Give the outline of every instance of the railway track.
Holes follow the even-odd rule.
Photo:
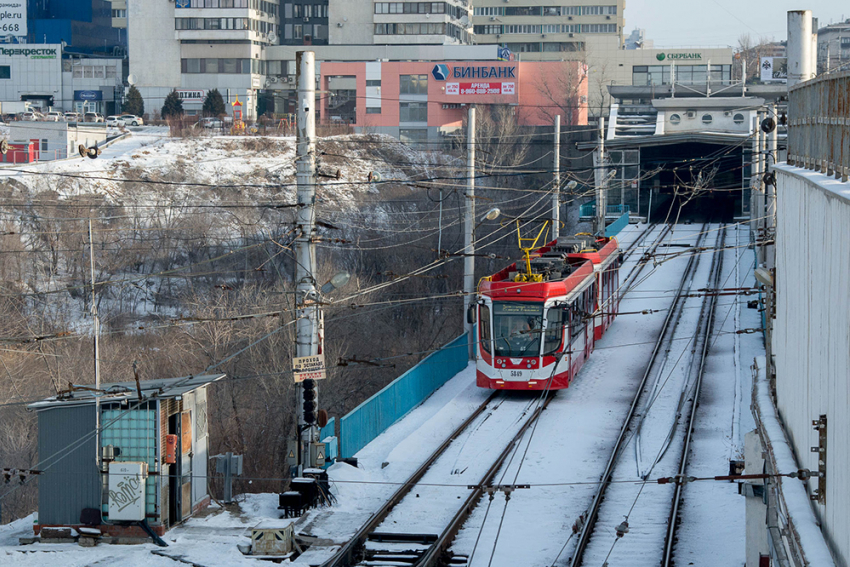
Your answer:
[[[680,328],[686,309],[691,308],[686,297],[697,278],[699,256],[691,255],[653,350],[589,508],[578,523],[578,540],[570,563],[572,567],[606,564],[618,543],[627,557],[629,565],[656,565],[663,560],[663,565],[671,565],[678,508],[682,495],[680,485],[673,491],[644,490],[651,475],[656,476],[662,470],[671,474],[685,474],[689,445],[713,319],[716,296],[712,295],[703,299],[695,326],[684,331]],[[657,518],[659,506],[668,509],[666,524],[647,521],[641,526],[628,523],[639,501],[642,506],[652,508]],[[717,287],[722,267],[722,252],[714,252],[709,271],[709,280]],[[677,368],[682,379],[678,395],[670,395],[669,388],[659,404],[660,394]],[[671,356],[672,344],[678,333],[693,336],[689,344],[680,348],[679,357]],[[634,440],[635,458],[633,463],[624,458],[626,446]],[[652,443],[658,444],[657,451],[649,451],[655,457],[644,463],[641,456]],[[678,455],[667,455],[675,440],[683,441]],[[715,247],[722,247],[725,231],[718,231]],[[651,548],[654,538],[659,542],[646,556],[640,554]],[[614,478],[627,482],[615,486],[611,495]],[[705,240],[705,225],[701,232],[701,241]],[[677,460],[675,469],[671,469],[671,460]],[[634,547],[622,542],[635,541]]]
[[[509,398],[497,390],[462,423],[396,491],[389,499],[323,567],[378,566],[408,566],[465,565],[468,557],[462,555],[452,556],[448,551],[457,533],[485,495],[498,491],[510,490],[511,486],[494,486],[493,481],[522,439],[554,397],[551,393],[542,397],[538,394],[529,402]],[[466,493],[452,500],[446,499],[445,505],[451,512],[438,529],[398,530],[399,518],[416,518],[419,508],[432,511],[433,506],[420,496],[441,479],[429,478],[429,473],[445,468],[440,462],[452,458],[448,453],[453,444],[474,445],[468,438],[480,428],[492,427],[497,420],[494,415],[502,410],[512,408],[516,413],[518,404],[525,404],[512,427],[503,431],[499,438],[511,438],[495,457],[488,455],[489,465],[474,482],[457,487]],[[626,259],[636,252],[645,238],[657,231],[657,226],[653,225],[644,230],[623,252]],[[654,251],[671,229],[665,225],[649,248]],[[639,274],[647,262],[639,261],[629,274]],[[448,484],[457,483],[451,476],[442,476],[442,482]],[[412,522],[420,526],[428,522]],[[417,501],[426,503],[419,507]]]
[[[480,498],[487,490],[496,474],[510,455],[514,447],[547,406],[553,395],[527,397],[519,400],[511,398],[501,391],[496,391],[452,433],[332,559],[322,567],[434,565],[440,559],[454,535]],[[458,482],[471,465],[459,470],[457,450],[453,455],[448,449],[459,443],[461,448],[476,447],[475,436],[488,428],[501,426],[499,437],[512,436],[486,469],[471,483],[464,485]],[[437,489],[444,489],[448,484],[456,488],[457,497],[453,500],[445,498],[443,513],[450,512],[450,517],[443,518],[435,517],[434,502],[429,496]],[[414,524],[425,528],[426,517],[434,522],[446,521],[439,529],[399,529],[399,525]]]
[[[696,418],[696,412],[711,341],[718,296],[714,294],[704,304],[705,310],[701,319],[704,329],[702,333],[703,338],[691,405],[691,410],[684,436],[684,442],[677,474],[678,479],[682,479],[686,476],[691,440],[693,435]],[[662,567],[669,567],[673,565],[676,531],[679,524],[679,512],[682,501],[685,484],[680,482],[675,484],[662,561]],[[712,269],[712,288],[717,289],[721,287],[721,276],[723,269],[723,249],[725,245],[726,229],[720,234],[718,250],[714,255]]]

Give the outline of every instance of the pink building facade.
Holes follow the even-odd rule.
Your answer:
[[[320,88],[325,94],[320,97],[320,120],[324,123],[351,123],[357,130],[389,134],[406,141],[434,140],[461,127],[469,105],[479,107],[508,106],[522,126],[552,126],[555,115],[560,115],[563,125],[587,125],[587,69],[581,62],[503,62],[499,61],[395,62],[322,62],[320,70]]]

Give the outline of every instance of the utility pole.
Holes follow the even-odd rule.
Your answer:
[[[606,190],[607,180],[607,173],[604,166],[605,162],[604,144],[605,136],[605,118],[600,116],[599,121],[600,135],[599,139],[598,158],[595,177],[596,181],[596,215],[594,225],[594,234],[604,236],[606,211],[607,207],[607,194]]]
[[[315,281],[316,264],[315,241],[316,232],[315,219],[315,191],[316,187],[315,132],[315,54],[311,51],[296,52],[297,92],[297,113],[296,168],[297,196],[295,253],[296,259],[295,273],[296,289],[296,357],[319,355],[318,326],[319,297]],[[310,446],[318,440],[319,433],[316,424],[316,410],[318,406],[318,394],[315,381],[307,379],[302,382],[302,388],[297,388],[297,403],[299,450],[299,475],[305,466],[310,467]],[[312,392],[305,397],[305,390]],[[308,412],[308,404],[313,410]]]
[[[554,133],[554,155],[553,164],[554,176],[553,180],[554,188],[552,199],[552,239],[557,240],[559,236],[560,214],[560,130],[561,116],[555,116]]]
[[[90,266],[92,293],[92,299],[91,312],[93,319],[94,345],[95,396],[95,410],[96,414],[95,433],[96,463],[99,467],[101,458],[100,441],[101,436],[100,433],[101,418],[100,409],[100,384],[99,345],[100,325],[96,301],[94,252],[92,222],[90,217],[88,227],[90,243]]]
[[[463,279],[464,301],[464,324],[467,335],[468,349],[468,359],[474,362],[476,354],[474,335],[474,325],[470,321],[468,316],[469,310],[475,291],[475,239],[474,234],[475,224],[475,135],[476,123],[474,106],[470,106],[468,112],[467,168],[467,189],[465,197],[464,236],[464,275]]]

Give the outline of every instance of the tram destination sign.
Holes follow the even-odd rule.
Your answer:
[[[307,379],[318,380],[326,378],[326,369],[323,354],[310,356],[293,358],[292,362],[294,379],[295,383],[300,383]]]

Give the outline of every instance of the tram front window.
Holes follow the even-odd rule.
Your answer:
[[[543,306],[538,303],[508,302],[494,302],[493,307],[493,324],[495,351],[496,356],[515,357],[513,358],[538,356],[540,352]]]

